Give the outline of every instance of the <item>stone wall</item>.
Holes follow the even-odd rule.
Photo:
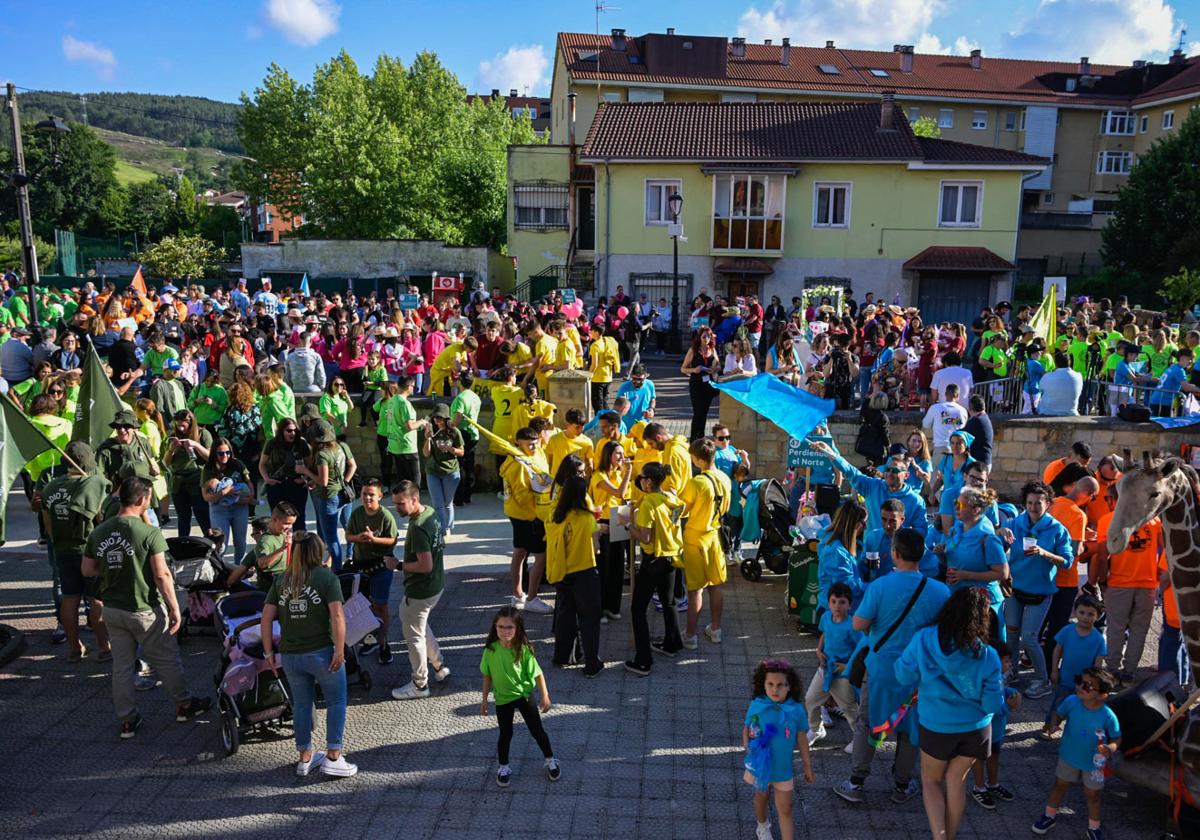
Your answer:
[[[1113,417],[993,417],[995,436],[991,484],[1004,498],[1013,499],[1026,481],[1038,479],[1048,461],[1065,454],[1073,442],[1080,440],[1089,443],[1097,457],[1129,448],[1137,459],[1144,449],[1178,454],[1183,443],[1200,443],[1200,427],[1166,430],[1153,423],[1131,424]],[[755,477],[782,477],[786,472],[787,434],[749,408],[722,393],[720,405],[720,419],[733,430],[734,444],[750,453]],[[857,412],[837,412],[831,420],[830,429],[838,448],[851,463],[861,467],[866,461],[853,451],[859,425]],[[913,412],[889,413],[891,441],[903,442],[910,432],[920,427],[921,414]]]

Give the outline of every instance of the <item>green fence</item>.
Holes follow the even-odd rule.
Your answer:
[[[56,269],[59,274],[69,276],[82,276],[95,269],[97,259],[129,259],[142,247],[146,245],[146,241],[140,241],[136,235],[100,238],[81,235],[71,231],[55,230],[55,243],[57,250]]]

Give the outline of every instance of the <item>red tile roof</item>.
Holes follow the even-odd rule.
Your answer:
[[[1002,272],[1015,270],[1016,266],[986,248],[974,247],[930,246],[904,263],[903,268],[908,270],[933,271]]]
[[[1142,105],[1189,94],[1200,93],[1200,56],[1183,62],[1183,68],[1176,75],[1139,96],[1134,101],[1134,105]]]
[[[558,47],[574,80],[618,81],[637,84],[681,84],[709,87],[732,87],[874,97],[884,90],[894,90],[899,97],[928,97],[1057,104],[1125,105],[1142,92],[1144,72],[1127,66],[1090,64],[1091,83],[1080,84],[1079,64],[1073,62],[1037,61],[984,57],[978,70],[972,68],[970,57],[914,54],[912,73],[902,73],[900,53],[820,47],[791,46],[788,66],[781,63],[781,45],[745,44],[744,56],[736,57],[724,38],[653,34],[627,38],[625,52],[613,51],[611,37],[584,33],[558,33]],[[1158,85],[1163,77],[1179,71],[1158,66],[1152,80]],[[582,60],[582,54],[598,50],[598,60]],[[822,73],[820,65],[836,67],[837,74]],[[1076,90],[1067,92],[1067,79],[1076,80]],[[886,71],[886,76],[873,76],[871,69]],[[692,50],[682,50],[683,42],[693,42]]]
[[[584,160],[623,159],[681,160],[707,162],[790,162],[806,160],[879,160],[1041,165],[1047,160],[1009,151],[939,140],[930,142],[914,135],[900,108],[894,110],[894,130],[879,131],[881,103],[849,102],[739,103],[668,102],[664,103],[618,103],[602,104],[589,130],[581,155]]]

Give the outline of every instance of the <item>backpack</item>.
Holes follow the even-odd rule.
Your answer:
[[[831,368],[827,383],[832,388],[836,390],[847,387],[851,384],[851,379],[849,369],[849,354],[845,351],[840,351],[831,356]]]

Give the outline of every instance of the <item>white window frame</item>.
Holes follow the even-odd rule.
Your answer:
[[[849,229],[851,220],[852,182],[819,181],[814,183],[813,198],[813,214],[812,227],[818,229]],[[845,193],[843,205],[843,222],[823,221],[818,217],[819,207],[819,198],[822,190],[828,190],[830,194],[830,200],[827,206],[832,217],[834,191],[841,190]]]
[[[604,91],[601,95],[602,101],[612,103],[617,102],[621,102],[622,100],[620,91]]]
[[[939,183],[939,195],[937,215],[937,228],[981,228],[981,222],[984,191],[984,182],[977,180],[944,180]],[[956,187],[957,191],[955,219],[962,220],[962,196],[964,187],[977,187],[974,220],[970,222],[954,221],[943,221],[943,207],[944,195],[946,187]]]
[[[1133,165],[1133,151],[1103,150],[1097,154],[1096,175],[1127,175],[1131,172]]]
[[[1055,199],[1055,194],[1052,192],[1046,192],[1043,196],[1043,204],[1047,206],[1053,206]]]
[[[1019,124],[1019,131],[1025,133],[1026,129],[1027,109],[1022,109],[1020,113]]]
[[[1174,110],[1167,110],[1163,112],[1162,117],[1161,127],[1163,131],[1168,131],[1173,129],[1174,123]]]
[[[733,93],[722,93],[720,99],[721,103],[755,103],[759,101],[756,94],[748,92],[737,92]]]
[[[1132,111],[1124,110],[1110,110],[1103,113],[1101,124],[1101,134],[1112,136],[1129,136],[1135,134],[1137,125],[1137,117]]]
[[[1018,122],[1017,112],[1013,111],[1006,111],[1005,114],[1004,130],[1010,132],[1017,130]]]
[[[712,251],[742,253],[768,253],[783,252],[786,246],[787,198],[788,176],[783,174],[756,172],[752,170],[741,172],[723,172],[715,175],[712,179],[712,189],[709,242]],[[764,211],[772,205],[771,192],[776,189],[782,190],[778,205],[781,211],[780,222],[780,240],[779,249],[722,247],[715,246],[716,204],[719,180],[725,179],[730,182],[729,201],[724,218],[730,221],[732,231],[732,220],[737,219],[757,220],[761,218],[764,222],[764,247],[766,235],[766,222],[773,221],[769,216],[734,216],[732,210],[734,195],[733,180],[747,178],[764,178],[766,182],[766,193],[764,197]],[[749,196],[747,196],[747,207],[749,207]]]
[[[938,127],[944,129],[952,129],[954,126],[954,109],[939,109],[937,120]]]
[[[1140,118],[1140,133],[1144,134],[1147,133],[1149,120],[1148,119],[1148,115],[1144,114]]]
[[[974,130],[984,130],[987,128],[988,120],[988,112],[985,110],[975,110],[972,114],[972,121],[971,128]]]
[[[921,116],[921,110],[919,106],[912,106],[908,108],[907,114],[910,124],[916,122]]]
[[[643,102],[660,103],[664,101],[665,96],[663,88],[640,88],[632,87],[628,89],[628,102]]]
[[[667,226],[672,222],[667,201],[673,190],[683,196],[682,181],[678,179],[656,179],[648,178],[644,180],[643,199],[643,206],[644,226]],[[646,198],[648,193],[653,187],[661,190],[659,197],[659,207],[661,218],[657,220],[649,218]],[[682,222],[683,216],[681,212],[680,221]]]

